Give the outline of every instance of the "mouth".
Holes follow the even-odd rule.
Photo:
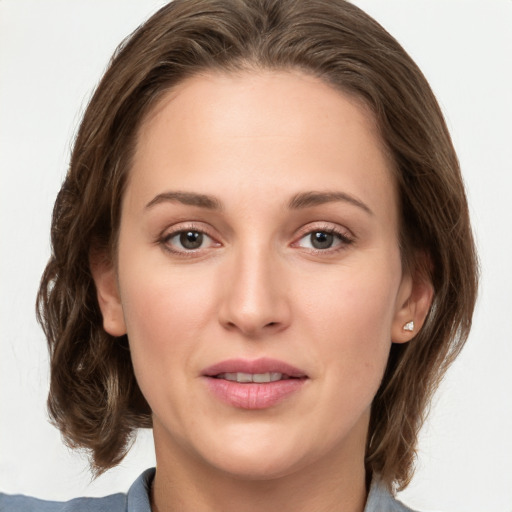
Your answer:
[[[201,375],[208,377],[217,378],[240,383],[266,383],[295,378],[300,379],[308,378],[307,374],[302,370],[280,360],[268,358],[260,358],[255,360],[239,359],[229,359],[213,365],[203,370]]]
[[[216,398],[233,407],[243,409],[264,409],[275,406],[300,390],[305,382],[309,378],[304,371],[278,360],[266,358],[255,360],[234,359],[221,362],[206,369],[201,373],[206,380],[208,389]]]

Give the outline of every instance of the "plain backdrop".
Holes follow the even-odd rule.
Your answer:
[[[49,255],[49,228],[52,205],[67,166],[71,144],[81,114],[114,49],[121,40],[164,3],[160,0],[0,0],[0,441],[0,491],[23,493],[49,499],[67,499],[80,495],[96,496],[127,490],[131,482],[154,461],[151,432],[143,430],[128,457],[117,467],[93,482],[84,456],[64,448],[58,432],[48,423],[45,408],[48,381],[46,343],[34,316],[34,301],[40,276]],[[415,509],[451,512],[512,512],[512,237],[512,0],[359,0],[355,3],[369,12],[398,39],[423,70],[438,97],[450,127],[464,173],[482,265],[481,289],[472,334],[464,351],[442,384],[421,437],[417,472],[411,484],[399,497]]]

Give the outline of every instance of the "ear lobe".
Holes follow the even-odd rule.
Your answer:
[[[425,275],[417,272],[414,277],[408,275],[403,278],[398,295],[397,308],[392,326],[391,339],[393,343],[406,343],[416,336],[422,327],[429,311],[432,303],[434,292],[433,286],[429,278]]]
[[[92,276],[96,287],[98,303],[103,317],[103,328],[109,334],[116,337],[126,334],[126,329],[123,311],[119,293],[115,268],[110,259],[102,252],[91,253],[89,259]]]

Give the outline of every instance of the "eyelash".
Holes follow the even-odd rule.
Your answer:
[[[321,233],[331,235],[337,238],[340,242],[338,246],[322,249],[308,248],[308,251],[315,254],[332,254],[344,250],[355,241],[355,237],[348,235],[346,231],[340,230],[328,225],[304,229],[295,242],[290,245],[297,248],[299,242],[305,238],[315,233]],[[221,244],[201,226],[190,224],[161,235],[156,242],[166,251],[174,255],[181,257],[196,257],[203,248],[193,249],[188,250],[184,248],[179,250],[173,249],[169,242],[176,236],[189,232],[196,233],[207,236],[215,246],[220,246]]]

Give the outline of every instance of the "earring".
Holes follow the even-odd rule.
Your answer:
[[[403,329],[404,331],[408,331],[410,332],[414,331],[414,321],[410,321],[405,324],[404,323]]]

